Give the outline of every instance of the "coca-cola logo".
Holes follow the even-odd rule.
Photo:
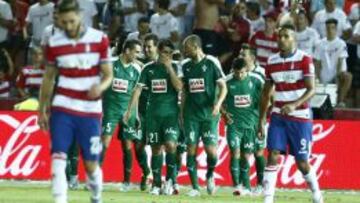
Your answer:
[[[37,116],[35,115],[27,117],[24,121],[20,122],[15,118],[9,115],[0,115],[0,124],[3,126],[8,126],[14,130],[5,143],[0,145],[0,176],[9,175],[14,176],[30,176],[38,167],[40,163],[38,159],[39,154],[42,148],[42,145],[31,145],[27,143],[30,138],[35,132],[39,130],[37,123]]]

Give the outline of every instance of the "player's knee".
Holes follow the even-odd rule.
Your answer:
[[[280,156],[280,152],[276,150],[271,150],[273,151],[269,151],[267,165],[277,165],[279,154]]]
[[[111,140],[111,136],[103,136],[102,139],[103,147],[107,149],[109,147]]]
[[[297,160],[296,162],[297,166],[301,173],[305,175],[306,174],[310,171],[310,163],[309,165],[308,161],[304,160]]]
[[[192,145],[188,145],[187,148],[187,154],[191,155],[195,155],[196,153],[196,146]]]
[[[92,174],[94,172],[98,165],[98,162],[94,161],[85,161],[84,163],[85,169],[87,173]]]
[[[264,155],[264,150],[262,149],[258,150],[255,152],[255,157],[260,157]]]
[[[151,146],[152,154],[156,155],[160,155],[162,151],[162,149],[161,145],[153,145]]]
[[[212,157],[217,156],[217,148],[218,147],[214,146],[210,145],[212,146],[207,146],[206,145],[205,150],[208,156],[214,156]]]
[[[236,159],[240,159],[240,149],[233,149],[235,150],[231,150],[231,156]]]
[[[132,150],[132,141],[128,140],[123,140],[122,143],[123,150]]]
[[[247,162],[250,158],[251,154],[249,153],[241,153],[241,159],[247,160]]]
[[[176,151],[176,143],[172,142],[166,142],[165,144],[166,152],[171,153],[175,153]]]

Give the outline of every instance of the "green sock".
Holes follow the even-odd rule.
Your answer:
[[[233,157],[231,157],[230,168],[231,173],[232,177],[233,185],[236,186],[240,184],[240,170],[239,172],[240,164],[240,159]]]
[[[194,155],[187,155],[187,167],[190,178],[192,185],[193,189],[199,190],[199,186],[197,174],[197,167],[196,156]]]
[[[150,173],[150,169],[147,162],[148,162],[147,158],[147,154],[144,148],[140,148],[139,150],[136,150],[136,154],[137,160],[141,168],[143,173],[145,176],[149,174]]]
[[[257,183],[258,185],[262,185],[264,174],[265,167],[266,163],[265,158],[262,154],[262,156],[255,156],[255,161],[257,176]]]
[[[176,153],[166,153],[166,163],[167,171],[166,180],[167,180],[171,179],[173,182],[174,184],[176,177]]]
[[[151,167],[153,175],[153,186],[160,187],[161,189],[161,171],[163,162],[163,158],[162,154],[158,155],[152,155],[151,162]]]
[[[210,156],[208,154],[207,159],[207,164],[208,168],[206,176],[208,178],[212,177],[217,163],[217,157],[215,156],[216,157]]]
[[[181,154],[177,152],[176,155],[176,169],[175,174],[176,172],[175,177],[174,184],[178,183],[177,182],[177,178],[179,171],[180,171],[182,162],[181,161]]]
[[[124,182],[129,183],[130,181],[132,166],[132,151],[127,149],[124,149],[123,152],[123,162],[124,178]]]
[[[245,188],[249,189],[252,187],[250,187],[249,170],[250,167],[248,161],[245,159],[241,159],[240,162],[240,176],[242,180],[242,184],[243,184]]]

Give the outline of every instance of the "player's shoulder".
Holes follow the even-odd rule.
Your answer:
[[[335,8],[335,14],[336,16],[341,17],[347,18],[347,16],[345,12],[341,9],[339,8]]]
[[[226,74],[225,81],[227,84],[231,83],[231,82],[234,78],[234,73],[231,73],[227,75]]]
[[[105,36],[107,39],[107,35],[102,31],[91,27],[87,27],[86,34],[85,38],[90,40],[90,39],[94,41],[99,41],[99,40],[101,41]]]
[[[282,60],[281,59],[280,53],[276,53],[274,54],[269,56],[267,63],[269,65],[276,63],[277,63]]]
[[[190,64],[191,60],[190,58],[185,58],[187,59],[183,59],[180,63],[180,64],[182,67],[187,65]]]
[[[132,65],[135,70],[139,73],[140,73],[142,69],[140,64],[136,62],[133,62]]]
[[[148,69],[153,68],[156,63],[155,61],[151,61],[149,62],[145,64],[144,63],[143,70],[143,71],[148,70]]]
[[[221,64],[218,58],[214,56],[210,55],[206,55],[205,58],[218,68],[221,68]]]

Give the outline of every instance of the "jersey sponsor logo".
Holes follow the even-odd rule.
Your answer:
[[[235,95],[234,98],[234,106],[238,108],[245,108],[250,106],[251,104],[251,99],[250,95]]]
[[[167,91],[167,83],[166,79],[158,79],[156,80],[151,80],[152,88],[152,92],[155,93],[166,93]]]
[[[113,79],[112,89],[117,92],[123,93],[127,93],[128,89],[129,82],[127,81],[129,80],[120,79],[114,78],[116,79]]]
[[[190,93],[194,93],[205,92],[205,82],[203,78],[194,78],[189,80],[189,85]]]

